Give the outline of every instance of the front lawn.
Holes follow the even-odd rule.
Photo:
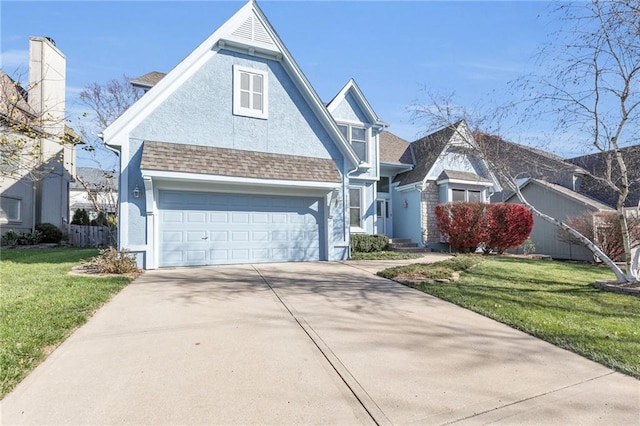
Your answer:
[[[482,314],[619,371],[640,379],[640,297],[611,293],[593,288],[590,284],[599,279],[614,279],[608,269],[601,267],[543,260],[532,260],[504,257],[490,257],[461,274],[459,281],[444,284],[423,282],[411,285],[422,291]],[[392,278],[407,272],[400,267],[384,271],[380,274]],[[423,268],[443,268],[435,263]],[[416,265],[408,266],[415,272]]]
[[[353,252],[351,256],[351,260],[400,260],[413,259],[417,258],[424,257],[425,253],[409,253],[405,252],[383,251],[377,252]]]
[[[58,248],[54,249],[36,249],[2,250],[0,256],[0,319],[0,398],[4,396],[77,327],[85,323],[95,310],[107,301],[131,280],[125,277],[101,278],[91,278],[68,275],[69,269],[81,259],[86,259],[98,254],[96,249],[84,249]]]

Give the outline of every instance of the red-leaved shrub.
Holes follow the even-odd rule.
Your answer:
[[[488,205],[487,212],[487,238],[485,242],[485,251],[489,250],[501,254],[508,249],[520,246],[530,235],[534,224],[533,216],[530,210],[523,205],[510,203],[496,203]]]
[[[483,203],[459,202],[450,203],[437,205],[435,210],[438,229],[445,236],[453,250],[463,253],[474,252],[480,245],[486,241],[487,235],[487,226],[486,224],[487,216],[485,212],[488,205]]]

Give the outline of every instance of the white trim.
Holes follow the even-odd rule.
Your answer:
[[[361,226],[364,224],[364,216],[363,212],[364,208],[364,186],[354,186],[348,186],[349,196],[349,201],[348,205],[347,210],[349,214],[349,227],[350,233],[366,233],[366,229]],[[350,192],[353,188],[353,190],[358,190],[359,194],[360,202],[359,208],[360,212],[360,226],[353,226],[351,223],[351,196]]]
[[[494,185],[493,183],[489,182],[482,182],[460,179],[452,179],[446,178],[448,179],[444,179],[436,181],[436,185],[447,184],[456,184],[470,186],[486,187],[490,187]]]
[[[351,89],[354,93],[354,97],[360,108],[368,117],[371,124],[379,128],[385,128],[389,126],[388,124],[380,120],[354,79],[350,79],[334,98],[331,101],[327,107],[327,109],[332,115],[336,108],[345,98],[347,94]]]
[[[268,106],[269,102],[268,93],[269,76],[268,71],[245,67],[233,64],[233,114],[235,115],[261,119],[268,119]],[[248,74],[251,78],[255,75],[262,77],[262,91],[260,94],[262,97],[262,110],[253,108],[253,96],[255,93],[253,89],[253,78],[250,79],[249,99],[251,106],[247,108],[241,106],[241,74]]]
[[[170,180],[185,180],[197,182],[213,182],[235,184],[258,186],[274,186],[281,187],[304,188],[320,189],[329,191],[339,186],[339,182],[300,181],[294,180],[261,179],[257,178],[234,177],[218,175],[210,175],[182,172],[146,170],[142,170],[143,177],[158,178]]]

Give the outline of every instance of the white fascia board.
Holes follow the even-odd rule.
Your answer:
[[[248,2],[201,44],[144,95],[129,108],[109,126],[104,131],[104,142],[112,146],[122,145],[122,140],[111,141],[124,131],[129,131],[141,122],[179,87],[208,61],[212,57],[218,52],[214,48],[221,37],[230,31],[251,14],[253,10],[254,1]]]
[[[408,184],[400,186],[395,187],[396,190],[400,192],[404,192],[412,190],[417,190],[417,187],[421,187],[423,184],[420,182],[416,182],[414,183]]]
[[[491,182],[481,182],[468,180],[458,179],[441,179],[443,180],[439,180],[435,183],[438,185],[445,184],[459,184],[467,186],[478,186],[489,187],[495,185]]]
[[[356,100],[361,108],[367,114],[370,121],[374,127],[383,129],[389,126],[388,124],[380,120],[354,79],[350,79],[347,83],[331,101],[327,107],[327,110],[332,114],[343,99],[344,100],[349,90],[353,90]]]
[[[342,184],[338,182],[303,181],[289,180],[267,179],[236,177],[218,175],[210,175],[182,172],[147,170],[142,169],[142,173],[143,177],[156,178],[166,180],[219,183],[271,187],[305,188],[325,191],[329,192],[340,188]]]

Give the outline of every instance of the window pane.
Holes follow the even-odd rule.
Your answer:
[[[360,189],[350,189],[349,191],[350,203],[350,207],[360,207]]]
[[[469,190],[468,193],[468,201],[471,202],[482,202],[482,195],[481,191],[475,191]]]
[[[362,128],[352,127],[352,140],[366,141],[366,130]]]
[[[254,92],[262,94],[263,92],[262,76],[258,75],[253,75],[253,90]]]
[[[466,201],[465,198],[465,190],[456,189],[452,189],[452,200],[453,202],[460,201]]]
[[[390,178],[388,177],[380,177],[380,179],[377,183],[377,192],[382,193],[387,193],[389,192]]]
[[[347,140],[349,140],[348,133],[348,126],[342,125],[338,125],[338,127],[340,131]]]
[[[240,104],[242,108],[250,108],[250,93],[248,92],[240,92]]]
[[[352,142],[352,146],[357,155],[359,159],[363,161],[367,161],[367,148],[366,150],[367,144],[364,142]]]
[[[382,210],[384,201],[378,200],[376,203],[376,207],[377,217],[380,218],[383,216],[383,212]]]
[[[249,74],[245,73],[241,73],[240,75],[241,79],[241,83],[240,87],[242,91],[243,90],[249,91],[250,89],[250,78]]]
[[[21,200],[12,198],[8,198],[2,197],[0,201],[0,205],[6,216],[6,219],[12,221],[20,221],[20,206]]]
[[[355,227],[361,227],[360,209],[358,208],[351,208],[350,211],[350,226]]]
[[[253,99],[253,109],[257,110],[262,111],[262,95],[260,94],[255,94],[254,92]]]

